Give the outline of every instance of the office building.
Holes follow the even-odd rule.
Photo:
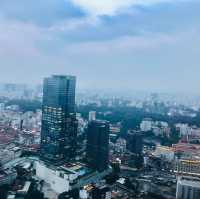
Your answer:
[[[128,130],[127,141],[127,149],[131,152],[137,154],[141,154],[143,149],[143,135],[140,131],[136,131],[130,130],[129,132]]]
[[[41,157],[48,161],[57,163],[65,159],[69,159],[75,156],[76,141],[77,131],[77,123],[75,113],[75,94],[76,78],[72,76],[59,76],[55,75],[44,79],[43,92],[42,120],[41,141]]]
[[[96,120],[96,112],[95,111],[91,111],[89,112],[89,116],[88,120],[91,121]]]
[[[176,199],[199,199],[200,197],[200,178],[191,177],[187,177],[181,176],[183,177],[179,177],[177,184],[177,186]]]
[[[95,170],[100,171],[100,172],[105,170],[108,168],[109,158],[109,123],[105,121],[101,121],[97,120],[99,121],[94,121],[90,122],[88,126],[87,139],[87,159],[89,166]]]

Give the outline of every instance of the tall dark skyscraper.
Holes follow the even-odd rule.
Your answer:
[[[109,123],[105,121],[101,121],[97,120],[99,121],[91,121],[88,126],[87,139],[87,159],[89,166],[95,170],[100,171],[100,172],[105,170],[108,168],[109,160]]]
[[[41,157],[46,160],[53,162],[58,162],[65,159],[69,159],[75,156],[75,152],[77,131],[77,123],[75,113],[75,96],[76,78],[73,76],[59,76],[55,75],[44,79],[43,92],[42,122],[41,139]]]
[[[127,149],[131,152],[137,154],[141,154],[143,149],[143,134],[139,131],[129,131],[127,137]]]

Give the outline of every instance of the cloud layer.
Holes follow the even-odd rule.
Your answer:
[[[0,68],[1,72],[0,77],[2,82],[16,82],[37,83],[41,82],[43,77],[54,73],[59,74],[73,74],[78,76],[78,86],[82,88],[101,88],[149,90],[183,91],[198,91],[200,83],[199,76],[199,56],[200,38],[199,40],[200,27],[199,23],[200,17],[200,3],[195,0],[177,0],[172,2],[171,0],[105,0],[61,0],[57,1],[51,0],[44,0],[39,3],[34,0],[22,0],[18,1],[6,0],[1,0],[0,5],[0,55],[1,63]]]
[[[128,8],[132,6],[145,6],[154,4],[158,3],[171,2],[171,0],[91,0],[71,0],[74,4],[79,6],[84,10],[94,16],[97,15],[115,15],[117,11],[118,12],[123,11]]]

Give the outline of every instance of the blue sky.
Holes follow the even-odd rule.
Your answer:
[[[0,82],[37,83],[41,82],[44,77],[53,74],[72,74],[78,76],[78,88],[96,88],[120,90],[139,90],[158,91],[187,92],[200,92],[200,36],[200,0],[194,0],[78,0],[44,0],[40,1],[34,0],[0,0],[0,58],[1,62],[0,69]]]

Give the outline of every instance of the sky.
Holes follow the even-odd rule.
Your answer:
[[[43,78],[52,74],[73,75],[77,76],[78,83],[78,88],[85,89],[131,90],[180,92],[191,92],[200,93],[200,11],[200,0],[41,0],[0,0],[0,82],[6,82],[34,84],[41,83]]]

